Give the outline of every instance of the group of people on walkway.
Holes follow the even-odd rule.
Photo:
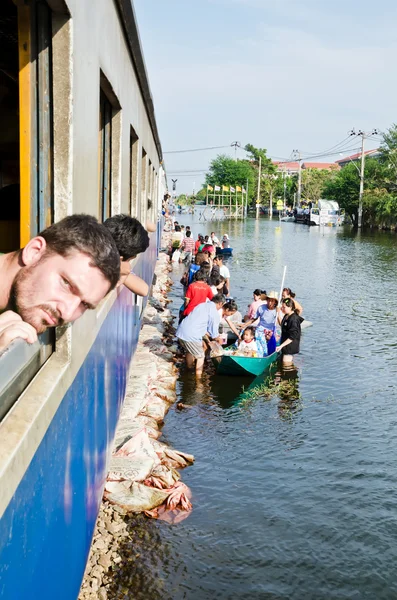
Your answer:
[[[227,346],[226,352],[249,357],[263,357],[278,351],[282,356],[284,364],[292,364],[293,356],[299,352],[303,308],[289,288],[284,288],[279,302],[278,294],[274,291],[267,292],[258,288],[253,291],[253,300],[248,307],[247,313],[243,316],[231,295],[230,272],[220,255],[216,255],[216,250],[213,244],[205,244],[205,236],[198,236],[204,238],[204,245],[195,243],[191,256],[182,258],[187,264],[181,280],[184,290],[184,302],[180,310],[179,324],[176,335],[181,346],[186,352],[186,361],[188,368],[196,367],[196,375],[202,375],[206,354],[215,350],[219,353],[222,346]],[[217,240],[215,232],[211,232],[211,241]],[[176,223],[177,233],[181,226]]]

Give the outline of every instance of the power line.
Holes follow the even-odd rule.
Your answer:
[[[209,150],[222,149],[229,148],[235,144],[230,144],[232,145],[222,146],[218,146],[202,148],[188,149],[169,151],[163,152],[163,154],[187,153],[192,152],[204,151]]]

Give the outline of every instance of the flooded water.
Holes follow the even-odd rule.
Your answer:
[[[218,235],[228,232],[234,249],[233,257],[226,262],[231,272],[231,291],[243,313],[255,288],[279,290],[283,266],[287,265],[286,285],[294,290],[313,326],[304,332],[295,370],[272,374],[273,393],[254,394],[255,382],[206,374],[198,388],[193,375],[184,373],[178,384],[179,399],[190,407],[184,411],[169,411],[163,435],[172,446],[195,455],[196,463],[182,472],[182,479],[192,489],[194,510],[188,519],[177,525],[139,520],[148,541],[146,562],[155,568],[124,567],[124,582],[130,598],[188,600],[233,599],[372,599],[397,599],[397,276],[397,236],[390,234],[353,234],[348,230],[320,229],[265,219],[201,224],[197,217],[180,216],[179,222],[192,225],[194,236],[216,230]],[[177,308],[181,302],[180,271],[176,266],[173,296]],[[140,569],[139,582],[133,576]]]

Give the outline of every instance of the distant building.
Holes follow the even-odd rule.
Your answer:
[[[297,161],[289,162],[273,161],[273,163],[277,168],[279,172],[283,173],[286,172],[287,176],[291,176],[297,174],[299,170],[299,162]],[[336,163],[306,162],[302,161],[301,166],[302,169],[332,170],[339,170],[340,166]]]
[[[361,160],[361,152],[342,158],[336,161],[337,164],[341,167],[345,166],[346,165],[350,162],[355,162]],[[380,156],[379,148],[376,149],[368,150],[364,152],[365,157],[369,157],[376,158]]]
[[[312,162],[303,162],[302,165],[302,169],[306,169],[327,170],[339,170],[340,166],[334,162],[330,163]]]
[[[299,170],[299,164],[296,160],[296,162],[290,162],[272,161],[273,163],[277,168],[279,172],[285,172],[287,176],[291,176],[297,174]]]

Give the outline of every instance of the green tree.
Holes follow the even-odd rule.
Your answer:
[[[336,200],[342,208],[344,208],[350,217],[354,226],[357,227],[360,182],[359,165],[356,163],[350,162],[334,175],[330,180],[326,182],[323,191],[323,196],[327,199]],[[367,207],[363,214],[363,223],[370,223],[369,218],[376,213],[376,207],[370,207],[370,197],[373,204],[376,195],[375,190],[379,189],[379,184],[383,179],[384,170],[382,164],[376,159],[371,158],[366,159],[364,176],[365,182],[365,193],[368,199],[367,203]]]
[[[328,182],[332,180],[335,175],[335,170],[306,169],[302,169],[302,199],[316,203],[322,197],[325,186]]]
[[[247,152],[248,158],[255,172],[255,191],[253,198],[256,202],[257,192],[257,183],[259,171],[259,159],[261,159],[261,171],[260,194],[259,200],[261,204],[270,204],[277,188],[277,181],[278,171],[276,166],[267,155],[267,150],[263,148],[257,148],[251,144],[247,144],[244,149]]]
[[[209,170],[206,176],[206,185],[211,185],[213,188],[215,185],[222,186],[222,185],[235,187],[238,186],[246,188],[248,183],[248,194],[249,198],[252,198],[254,193],[254,181],[255,179],[254,170],[251,164],[246,160],[235,160],[232,158],[225,155],[218,155],[210,164]]]

